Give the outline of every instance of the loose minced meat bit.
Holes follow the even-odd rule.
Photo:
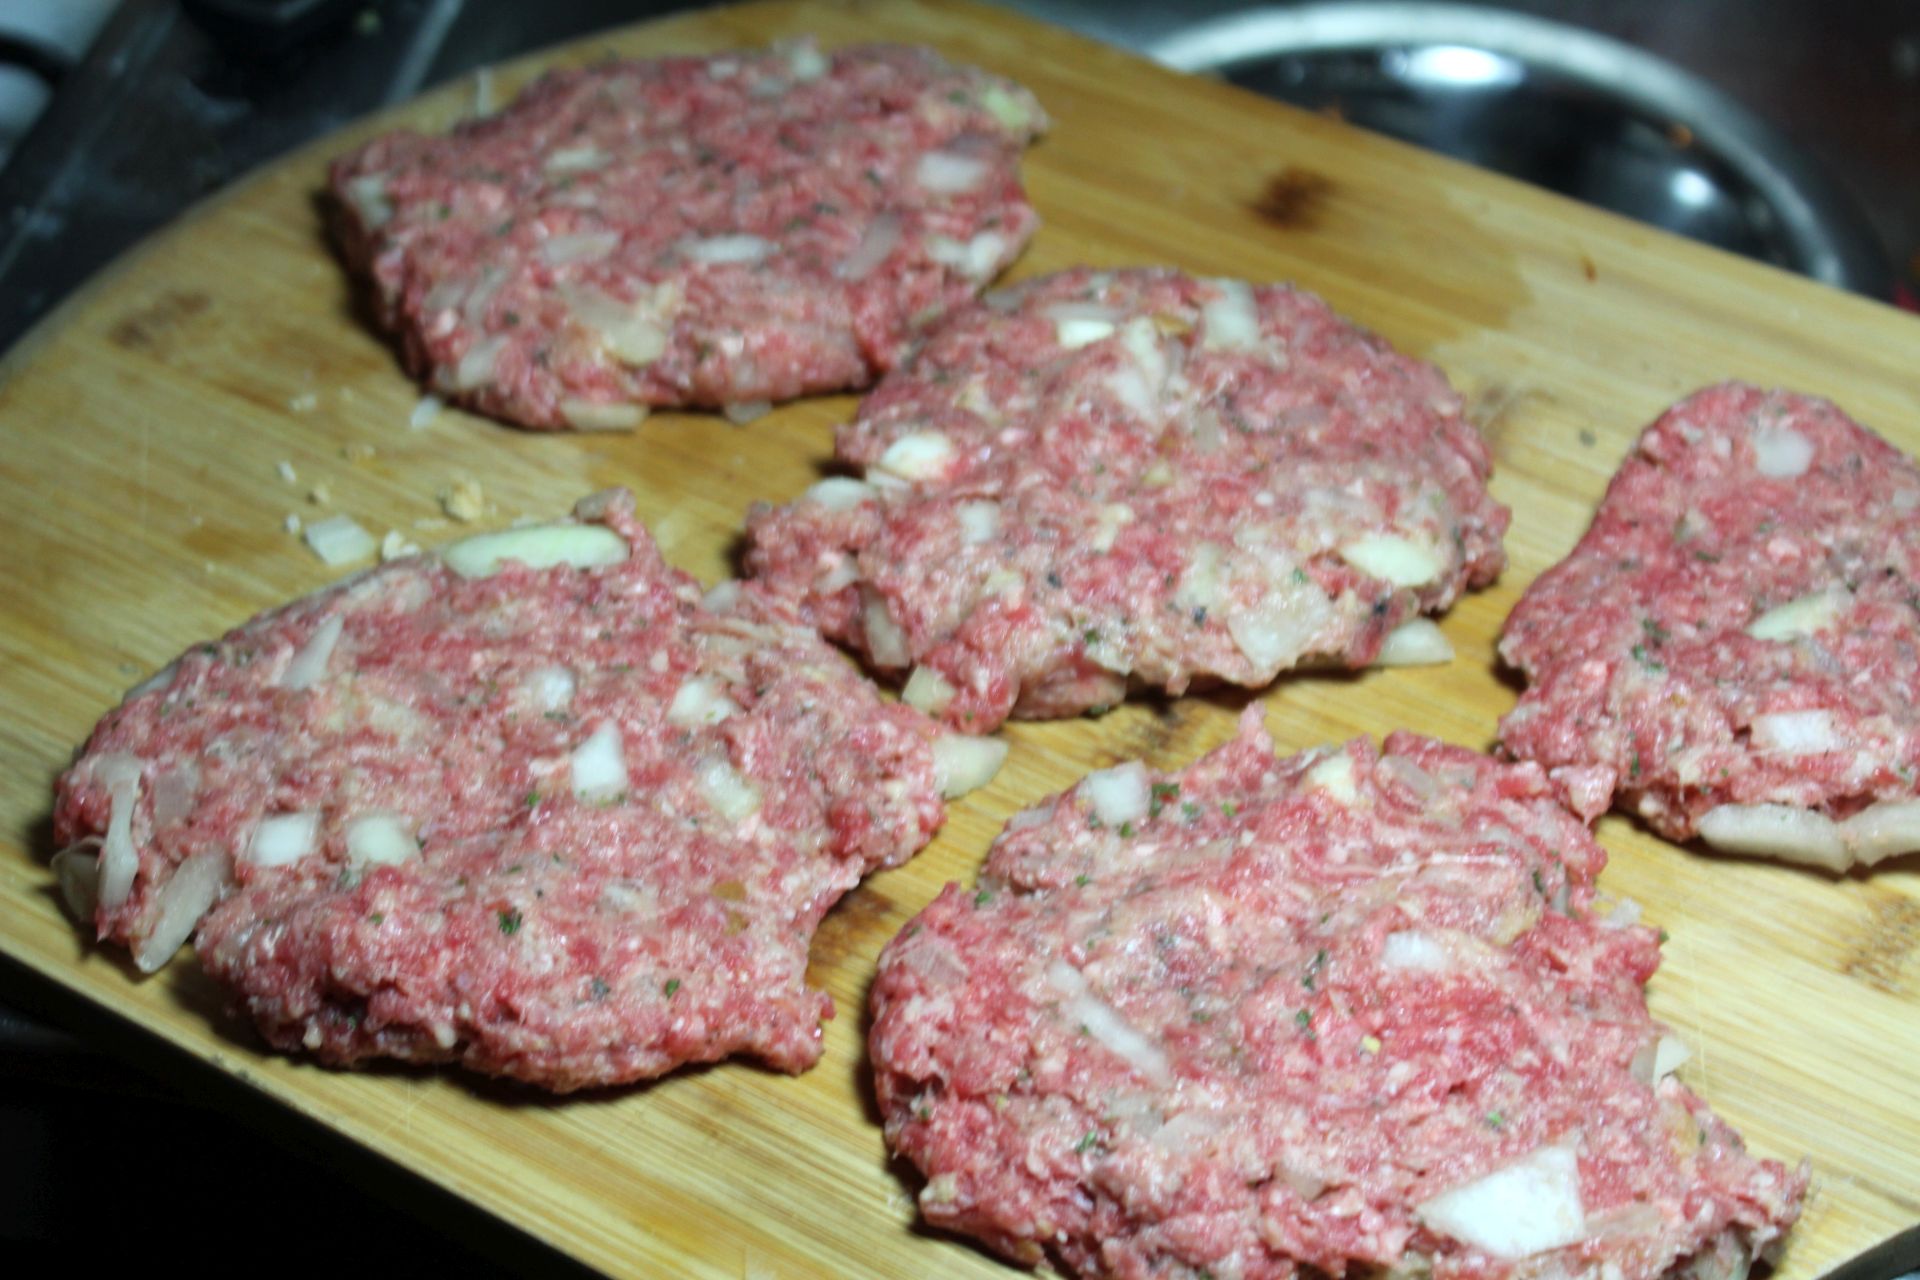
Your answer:
[[[747,1053],[790,1072],[815,1061],[830,1000],[804,983],[810,937],[826,909],[870,870],[908,858],[941,823],[955,740],[915,711],[883,702],[842,656],[753,588],[725,587],[705,606],[696,583],[664,565],[623,491],[584,501],[579,521],[482,534],[433,555],[401,558],[257,619],[184,655],[107,715],[58,785],[55,815],[62,885],[101,939],[128,944],[141,970],[157,970],[191,936],[205,966],[274,1045],[340,1065],[378,1057],[449,1063],[563,1090],[654,1076],[679,1064]]]
[[[1047,122],[1033,96],[1011,82],[920,48],[878,45],[824,51],[800,43],[712,56],[610,62],[548,74],[497,116],[465,123],[448,135],[387,134],[334,164],[331,181],[339,237],[350,266],[367,280],[380,321],[397,335],[406,364],[440,395],[530,428],[621,428],[639,423],[650,406],[735,406],[862,386],[894,363],[917,330],[973,295],[1019,253],[1038,223],[1018,181],[1018,158]]]
[[[926,1175],[918,1201],[928,1223],[969,1233],[1011,1259],[1102,1277],[1425,1276],[1446,1280],[1736,1278],[1795,1221],[1807,1175],[1746,1155],[1737,1136],[1670,1073],[1685,1050],[1646,1014],[1642,986],[1659,963],[1654,930],[1594,915],[1602,849],[1557,802],[1545,774],[1405,733],[1277,760],[1253,709],[1237,739],[1177,774],[1121,764],[1010,820],[974,889],[950,886],[884,950],[873,992],[872,1058],[888,1142]]]
[[[748,570],[801,604],[828,635],[854,646],[880,671],[907,674],[906,698],[956,725],[982,732],[1010,715],[1057,718],[1112,704],[1137,687],[1179,693],[1195,681],[1261,686],[1308,657],[1359,667],[1375,661],[1403,623],[1386,659],[1444,660],[1451,652],[1425,615],[1499,574],[1508,512],[1486,494],[1490,455],[1440,373],[1339,318],[1318,298],[1290,288],[1191,278],[1166,269],[1099,272],[1080,268],[997,293],[952,319],[869,397],[837,440],[837,460],[866,476],[827,478],[786,508],[757,508],[749,520]]]
[[[1715,848],[1843,868],[1920,848],[1920,472],[1906,456],[1822,399],[1731,383],[1705,390],[1673,407],[1645,431],[1614,479],[1587,533],[1569,557],[1531,586],[1506,623],[1500,654],[1526,676],[1530,686],[1499,729],[1508,752],[1547,765],[1587,817],[1619,802],[1672,840],[1700,836]]]

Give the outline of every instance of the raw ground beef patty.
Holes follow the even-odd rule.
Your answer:
[[[1647,429],[1611,484],[1590,529],[1569,557],[1532,585],[1507,621],[1500,654],[1526,676],[1530,686],[1499,729],[1508,752],[1547,765],[1566,786],[1577,809],[1591,817],[1618,800],[1672,840],[1699,835],[1714,847],[1841,868],[1920,848],[1920,472],[1904,455],[1822,399],[1734,384],[1708,389],[1675,406]]]
[[[1020,86],[920,48],[877,45],[823,52],[802,43],[714,56],[603,63],[547,75],[498,115],[469,122],[445,136],[391,133],[334,163],[331,180],[341,244],[352,269],[368,278],[380,321],[398,335],[406,364],[437,392],[509,421],[540,428],[632,427],[651,406],[734,406],[862,386],[894,363],[917,329],[973,295],[1018,254],[1038,223],[1017,178],[1020,153],[1047,124],[1038,103]]]
[[[696,582],[664,565],[622,490],[582,502],[579,522],[495,533],[375,568],[191,650],[103,720],[57,789],[60,877],[104,938],[129,944],[141,969],[157,970],[191,934],[203,963],[275,1045],[339,1065],[373,1057],[453,1063],[562,1090],[653,1076],[680,1064],[748,1052],[786,1071],[813,1063],[830,1000],[804,984],[809,939],[826,909],[868,871],[910,857],[941,823],[946,734],[910,708],[886,705],[841,655],[751,589],[727,588],[705,607]]]
[[[785,508],[758,507],[749,518],[748,567],[884,672],[906,671],[908,701],[978,733],[1013,715],[1056,718],[1115,703],[1132,687],[1182,692],[1194,680],[1261,686],[1305,658],[1323,656],[1356,668],[1376,660],[1392,632],[1499,574],[1508,512],[1486,494],[1489,454],[1441,374],[1339,318],[1319,299],[1291,288],[1193,279],[1169,270],[1077,270],[1000,291],[949,321],[875,391],[837,438],[837,459],[867,478],[831,477]],[[1386,657],[1437,660],[1451,655],[1431,623],[1420,622]]]
[[[1006,1256],[1087,1276],[1263,1279],[1293,1275],[1642,1280],[1681,1274],[1731,1280],[1795,1220],[1807,1175],[1747,1156],[1737,1136],[1669,1073],[1685,1051],[1647,1016],[1641,987],[1659,963],[1654,930],[1594,915],[1603,851],[1554,798],[1546,775],[1405,733],[1278,760],[1253,708],[1236,740],[1175,775],[1122,764],[1011,820],[974,891],[951,885],[884,950],[873,994],[872,1057],[888,1141],[927,1175],[918,1201],[928,1222],[973,1234]]]

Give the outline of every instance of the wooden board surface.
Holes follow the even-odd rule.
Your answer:
[[[337,1073],[262,1053],[189,957],[142,981],[120,955],[84,946],[58,907],[46,868],[50,783],[73,747],[123,690],[188,646],[332,576],[281,525],[317,484],[368,529],[439,541],[437,492],[465,474],[483,485],[493,523],[560,512],[585,491],[629,484],[671,561],[710,581],[726,574],[733,533],[750,499],[790,497],[814,479],[850,397],[795,404],[742,428],[708,415],[661,414],[631,436],[528,435],[453,411],[410,431],[417,395],[381,340],[357,322],[314,211],[326,159],[392,116],[292,156],[188,215],[70,301],[0,367],[0,701],[0,948],[29,967],[593,1265],[617,1274],[723,1277],[1011,1275],[984,1252],[915,1227],[910,1183],[887,1161],[863,1070],[863,1002],[877,949],[949,879],[970,879],[1004,817],[1094,767],[1135,756],[1177,767],[1230,734],[1230,699],[1126,707],[1100,720],[1012,727],[1010,763],[910,866],[876,877],[827,917],[812,971],[839,1003],[820,1065],[800,1079],[733,1064],[558,1103],[445,1073]],[[1285,679],[1262,697],[1283,749],[1405,726],[1484,747],[1515,691],[1493,668],[1492,639],[1520,590],[1574,542],[1633,434],[1667,402],[1730,375],[1827,394],[1910,451],[1920,449],[1920,321],[1489,176],[986,8],[878,3],[775,4],[682,16],[511,65],[495,81],[504,95],[544,65],[624,52],[703,51],[811,31],[827,45],[874,38],[916,39],[1023,80],[1056,119],[1025,168],[1045,225],[1015,275],[1092,264],[1174,263],[1196,272],[1299,281],[1402,347],[1438,362],[1464,391],[1497,456],[1494,493],[1515,509],[1506,577],[1443,620],[1459,660],[1439,669]],[[1920,1054],[1920,876],[1915,858],[1844,879],[1670,847],[1616,817],[1599,828],[1615,858],[1602,883],[1672,934],[1650,1001],[1697,1050],[1681,1073],[1771,1157],[1812,1159],[1815,1189],[1778,1276],[1807,1280],[1920,1221],[1920,1111],[1910,1077]],[[396,117],[442,128],[472,108],[471,80],[412,103]]]

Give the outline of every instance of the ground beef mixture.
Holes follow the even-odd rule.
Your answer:
[[[501,112],[437,137],[405,131],[381,137],[334,163],[331,181],[340,240],[352,270],[366,278],[379,320],[398,336],[406,364],[437,393],[511,422],[538,428],[621,428],[640,422],[649,406],[734,406],[862,386],[893,364],[918,330],[973,295],[1019,253],[1038,223],[1018,181],[1018,158],[1047,122],[1036,100],[1016,84],[917,47],[876,45],[825,51],[803,43],[712,56],[609,62],[548,74]]]
[[[1486,494],[1489,454],[1440,373],[1339,318],[1318,298],[1291,288],[1194,279],[1169,270],[1076,270],[1001,291],[953,318],[881,384],[837,438],[837,461],[866,475],[826,479],[788,507],[758,507],[749,518],[748,570],[805,608],[827,634],[853,646],[881,671],[906,674],[908,700],[975,733],[1015,716],[1062,717],[1113,704],[1134,687],[1180,692],[1196,681],[1259,686],[1308,657],[1359,667],[1376,660],[1395,630],[1498,575],[1508,512]],[[1445,640],[1419,622],[1443,658]]]
[[[1685,1050],[1647,1015],[1642,988],[1659,963],[1656,932],[1598,911],[1594,882],[1605,856],[1535,765],[1510,765],[1406,733],[1276,760],[1254,709],[1235,740],[1178,774],[1121,764],[1010,820],[974,889],[950,886],[885,949],[873,992],[871,1049],[888,1142],[926,1175],[918,1200],[928,1223],[970,1233],[1007,1257],[1084,1276],[1258,1278],[1366,1274],[1460,1280],[1738,1276],[1795,1221],[1807,1174],[1746,1155],[1737,1136],[1670,1074]]]
[[[907,859],[943,821],[937,726],[909,708],[885,704],[843,657],[754,588],[724,587],[704,605],[696,582],[664,565],[623,491],[583,502],[579,522],[508,530],[384,565],[251,622],[186,654],[107,716],[57,786],[61,875],[104,939],[129,944],[141,969],[157,970],[186,939],[273,1044],[340,1065],[378,1057],[448,1063],[562,1090],[654,1076],[679,1064],[747,1053],[789,1072],[815,1061],[830,1000],[804,983],[810,937],[826,909],[870,870]]]
[[[1730,383],[1703,391],[1673,407],[1645,431],[1614,479],[1590,529],[1570,556],[1533,584],[1507,621],[1500,654],[1527,677],[1529,688],[1500,727],[1507,751],[1551,768],[1585,816],[1620,802],[1672,840],[1700,835],[1719,848],[1842,867],[1920,848],[1920,473],[1908,458],[1824,400]]]

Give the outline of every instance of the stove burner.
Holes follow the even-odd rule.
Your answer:
[[[1642,50],[1570,25],[1492,9],[1426,3],[1341,3],[1246,11],[1182,31],[1149,49],[1154,57],[1181,70],[1218,73],[1230,81],[1303,107],[1335,111],[1352,123],[1480,165],[1662,228],[1859,292],[1886,297],[1893,273],[1862,213],[1803,152],[1730,98],[1673,65]]]

